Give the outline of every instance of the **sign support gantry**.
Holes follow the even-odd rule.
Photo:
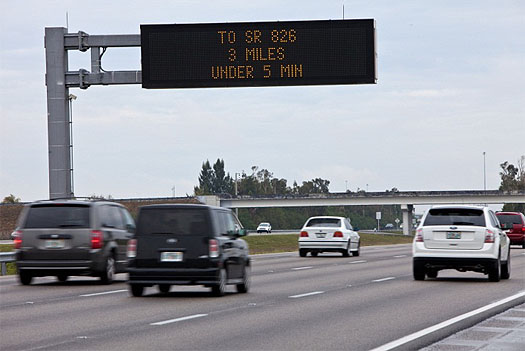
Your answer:
[[[81,31],[77,33],[67,33],[67,29],[63,27],[47,27],[45,31],[46,73],[48,124],[49,180],[49,195],[50,199],[74,197],[74,190],[72,186],[73,172],[72,157],[71,118],[69,106],[69,88],[77,88],[86,89],[92,85],[108,85],[141,84],[142,80],[141,71],[104,71],[101,67],[101,50],[110,47],[141,47],[140,35],[90,35]],[[71,49],[83,52],[91,49],[91,72],[81,68],[77,71],[69,71],[68,64],[68,53]]]

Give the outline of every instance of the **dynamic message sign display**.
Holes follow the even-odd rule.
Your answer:
[[[336,20],[238,23],[141,25],[142,84],[143,88],[179,88],[312,85],[333,84],[375,84],[376,80],[375,23],[372,18],[359,20]]]

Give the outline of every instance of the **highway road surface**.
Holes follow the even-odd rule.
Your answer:
[[[442,271],[437,279],[415,282],[411,276],[411,245],[362,247],[361,256],[345,258],[336,254],[322,254],[317,257],[299,257],[297,253],[274,254],[253,256],[252,285],[249,294],[236,294],[233,286],[228,286],[229,292],[225,297],[212,297],[208,289],[201,287],[172,287],[170,294],[161,295],[155,287],[145,289],[145,297],[135,298],[129,296],[124,274],[118,275],[119,281],[109,286],[100,285],[95,278],[76,277],[65,283],[58,283],[55,278],[36,278],[32,286],[19,286],[15,277],[0,277],[0,350],[289,350],[369,350],[381,347],[412,334],[521,292],[525,289],[525,250],[513,246],[511,279],[492,283],[483,274]],[[401,349],[417,349],[464,328],[464,321],[397,346]],[[515,304],[524,303],[523,295]]]

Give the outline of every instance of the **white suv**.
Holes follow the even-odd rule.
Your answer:
[[[496,282],[510,277],[510,240],[502,230],[499,222],[494,212],[487,207],[455,205],[453,206],[436,206],[426,211],[416,232],[413,244],[413,275],[415,280],[424,280],[426,276],[430,278],[436,278],[439,270],[448,269],[455,269],[461,272],[470,271],[480,272],[488,275],[489,280]]]

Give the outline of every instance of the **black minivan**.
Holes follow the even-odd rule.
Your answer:
[[[136,232],[133,239],[128,244],[127,256],[128,260],[129,285],[132,296],[142,296],[145,287],[157,285],[161,293],[168,293],[172,285],[203,285],[212,289],[212,293],[217,296],[224,295],[227,284],[235,284],[238,293],[247,293],[250,283],[250,259],[247,243],[239,237],[247,235],[239,221],[229,209],[204,205],[188,204],[145,205],[139,209]]]

